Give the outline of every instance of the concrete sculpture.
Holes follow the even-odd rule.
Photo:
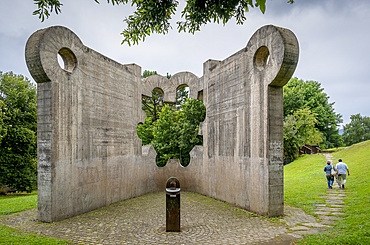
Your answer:
[[[298,42],[294,34],[289,30],[269,25],[261,28],[254,33],[246,47],[222,61],[209,60],[204,63],[203,74],[200,78],[189,72],[177,73],[169,79],[156,75],[141,80],[141,68],[135,64],[122,65],[83,45],[77,35],[65,27],[55,26],[40,30],[31,35],[26,45],[26,63],[31,74],[37,83],[38,103],[38,200],[39,220],[46,222],[57,221],[123,200],[152,192],[163,191],[163,185],[170,176],[177,176],[183,191],[192,191],[221,200],[265,216],[283,216],[283,102],[282,89],[294,72],[298,59]],[[207,111],[206,120],[200,125],[200,133],[203,137],[203,146],[196,146],[192,151],[190,165],[184,169],[176,160],[170,160],[164,168],[158,168],[155,163],[156,152],[152,146],[142,146],[136,132],[137,124],[144,121],[145,114],[141,109],[141,96],[150,96],[153,88],[161,88],[164,92],[164,100],[174,102],[176,89],[187,84],[190,89],[190,97],[202,99]],[[57,60],[58,52],[64,61],[64,67],[60,67]]]

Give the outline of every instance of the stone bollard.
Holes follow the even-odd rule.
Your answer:
[[[167,180],[166,187],[166,232],[180,232],[180,184],[176,177],[172,177]]]

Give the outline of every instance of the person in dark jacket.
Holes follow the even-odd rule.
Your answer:
[[[329,189],[333,189],[332,188],[334,181],[334,175],[332,173],[332,168],[335,172],[336,171],[335,167],[333,165],[332,166],[330,161],[327,161],[327,165],[324,168],[325,173],[326,171],[326,175],[328,187]]]

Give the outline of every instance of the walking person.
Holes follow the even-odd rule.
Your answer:
[[[330,161],[327,161],[327,165],[324,168],[324,172],[325,170],[327,180],[328,188],[331,189],[332,189],[332,188],[334,181],[334,174],[336,170],[334,166],[333,165],[332,166]]]
[[[342,163],[342,159],[339,159],[337,164],[336,167],[338,175],[337,181],[339,186],[339,187],[344,189],[345,187],[346,180],[347,174],[348,172],[348,176],[350,175],[348,167],[343,161]]]

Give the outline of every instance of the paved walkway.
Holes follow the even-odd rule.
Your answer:
[[[325,199],[325,204],[320,204],[316,205],[316,210],[315,214],[319,215],[320,223],[327,224],[331,225],[335,223],[335,220],[342,219],[342,216],[346,214],[344,213],[342,208],[347,207],[343,201],[346,197],[347,192],[346,189],[340,189],[335,178],[333,189],[327,189],[327,195],[320,197]],[[334,165],[333,157],[330,153],[325,154],[327,160],[331,161]]]
[[[305,234],[324,232],[326,228],[331,227],[317,221],[314,217],[306,214],[301,209],[285,206],[285,217],[274,219],[269,219],[255,215],[225,203],[190,192],[182,192],[181,197],[181,232],[177,233],[165,232],[165,193],[155,193],[128,200],[75,217],[59,222],[48,224],[37,222],[37,210],[35,209],[0,217],[0,223],[25,231],[30,231],[43,235],[72,241],[76,244],[289,244],[293,241],[301,238]]]

